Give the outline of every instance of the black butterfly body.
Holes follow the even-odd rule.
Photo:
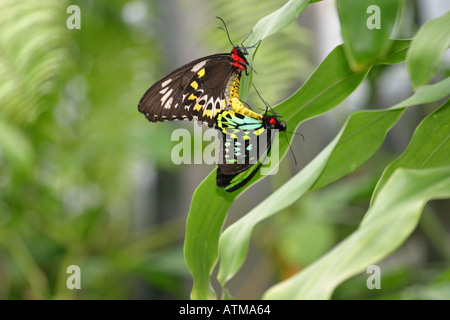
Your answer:
[[[221,161],[218,165],[216,180],[217,186],[223,188],[229,192],[235,191],[247,183],[259,170],[270,151],[274,137],[274,130],[282,131],[286,131],[286,125],[277,118],[279,117],[266,114],[259,119],[231,111],[226,110],[218,114],[216,121],[216,128],[220,130],[222,136],[221,151],[222,157]]]
[[[245,53],[238,46],[234,46],[231,53],[217,54],[201,58],[191,62],[175,70],[161,79],[148,89],[139,102],[138,109],[151,122],[188,119],[201,121],[211,127],[215,125],[215,119],[218,113],[232,105],[231,97],[238,92],[241,72],[247,70],[248,62],[245,57]]]

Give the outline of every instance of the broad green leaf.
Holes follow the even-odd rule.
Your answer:
[[[397,0],[379,0],[375,2],[371,0],[338,0],[337,6],[341,23],[341,29],[344,42],[344,48],[349,62],[352,68],[355,72],[361,71],[366,69],[386,54],[392,43],[390,39],[392,33],[398,16],[402,9],[403,1]]]
[[[187,223],[185,244],[184,248],[186,263],[194,279],[193,289],[191,293],[191,297],[197,299],[207,299],[214,298],[215,295],[211,288],[209,277],[218,257],[218,240],[223,223],[228,209],[235,197],[239,195],[244,189],[228,194],[224,191],[217,188],[215,184],[215,177],[216,169],[199,185],[193,197]],[[310,1],[308,0],[291,0],[281,8],[265,18],[261,19],[253,29],[251,34],[246,42],[253,44],[267,36],[283,28],[293,21],[303,10]],[[212,221],[205,219],[205,216],[214,220]],[[254,53],[257,48],[249,50]],[[214,194],[210,190],[215,190]],[[204,222],[209,221],[209,224]]]
[[[403,169],[397,169],[382,188],[358,229],[322,258],[294,276],[270,288],[264,295],[263,299],[329,299],[334,289],[345,280],[365,270],[368,266],[381,260],[400,246],[414,230],[420,218],[421,213],[426,202],[432,199],[450,198],[450,166],[437,168],[417,170]]]
[[[347,140],[342,141],[335,149],[331,157],[332,161],[324,170],[312,188],[313,189],[318,189],[335,181],[358,168],[363,163],[379,148],[384,140],[385,135],[380,139],[380,129],[384,128],[371,128],[372,125],[381,126],[380,122],[374,123],[369,122],[374,120],[370,116],[363,114],[359,114],[360,119],[357,123],[361,124],[367,121],[367,131],[363,136],[362,132],[356,132],[357,136]],[[450,77],[438,83],[422,87],[415,94],[392,107],[391,110],[401,110],[403,114],[403,108],[410,106],[427,103],[443,98],[450,94]],[[355,144],[362,145],[369,140],[371,142],[362,148],[355,148]],[[381,114],[380,117],[386,117],[388,114]],[[395,116],[394,114],[390,114],[389,116]],[[363,141],[356,141],[360,139]]]
[[[194,278],[193,290],[191,296],[197,299],[204,299],[213,297],[209,282],[210,274],[217,260],[218,254],[218,239],[226,213],[233,200],[237,196],[254,182],[261,178],[261,175],[257,175],[243,188],[230,194],[218,189],[215,184],[216,169],[199,185],[193,197],[187,223],[185,250],[186,263]],[[345,99],[360,83],[367,73],[354,74],[350,69],[347,63],[341,45],[332,51],[301,89],[277,107],[277,112],[285,116],[288,128],[294,128],[302,121],[308,118],[316,116],[329,110]],[[280,154],[283,155],[287,149],[287,143],[280,138]],[[206,218],[211,225],[204,223]],[[200,232],[205,235],[199,236]]]
[[[342,163],[342,150],[349,147],[355,150],[359,149],[358,154],[352,152],[348,157],[358,157],[355,161],[360,163],[370,156],[369,152],[374,153],[381,144],[387,132],[402,114],[404,110],[379,110],[377,111],[363,111],[355,113],[351,116],[344,127],[331,143],[313,160],[297,174],[242,218],[233,224],[224,231],[219,241],[220,261],[220,267],[218,277],[220,283],[225,286],[226,282],[234,276],[244,262],[248,249],[251,233],[256,224],[287,207],[296,201],[305,193],[312,188],[317,181],[321,181],[320,177],[323,172],[328,172],[325,167],[330,166],[334,168]],[[365,137],[372,137],[374,147],[366,142]],[[353,168],[353,162],[344,164]],[[329,158],[334,155],[333,159]]]
[[[324,169],[317,180],[311,188],[312,190],[321,188],[337,180],[355,170],[375,153],[383,143],[387,133],[390,129],[397,121],[404,112],[401,108],[391,112],[386,112],[368,111],[355,113],[345,128],[344,134],[330,156],[330,162]]]
[[[331,109],[339,104],[360,84],[367,74],[370,68],[361,73],[356,73],[351,70],[346,60],[342,44],[333,50],[319,66],[304,85],[295,93],[276,107],[277,113],[281,114],[286,121],[289,128],[294,128],[300,123],[305,120],[319,115]],[[378,61],[378,63],[385,64],[399,63],[404,60],[410,41],[406,40],[395,40],[391,48],[387,54]]]
[[[248,45],[251,45],[279,31],[284,28],[297,18],[300,14],[307,6],[310,2],[310,0],[289,0],[286,4],[279,9],[258,21],[252,30],[252,32],[248,38],[245,43]]]
[[[184,249],[185,258],[188,268],[192,274],[194,281],[191,297],[193,299],[215,299],[215,293],[212,288],[209,281],[209,276],[213,269],[217,259],[217,246],[220,233],[227,211],[235,196],[234,195],[216,187],[215,170],[199,186],[194,193],[187,221],[185,242]]]
[[[450,165],[450,100],[449,100],[438,109],[423,120],[417,128],[407,148],[404,153],[387,167],[377,185],[372,197],[374,199],[387,180],[397,168],[406,168],[415,169],[432,168]]]
[[[390,48],[389,52],[386,56],[381,58],[378,62],[380,64],[394,64],[399,63],[405,61],[408,50],[411,43],[411,40],[394,40]]]
[[[299,199],[306,191],[324,186],[353,171],[368,159],[381,145],[387,132],[396,122],[403,113],[407,106],[433,101],[449,94],[450,86],[445,87],[446,82],[443,81],[434,85],[426,86],[417,91],[413,96],[387,110],[363,111],[352,114],[344,127],[338,135],[311,163],[259,205],[224,231],[220,241],[220,257],[219,282],[224,286],[228,280],[232,278],[243,264],[248,248],[251,232],[257,223],[283,209]]]
[[[288,25],[294,21],[307,6],[311,0],[289,0],[286,4],[279,9],[263,18],[258,21],[252,30],[250,36],[245,40],[244,46],[254,46],[267,37],[286,27]],[[252,78],[253,73],[251,69],[249,72],[249,76],[243,76],[241,80],[241,84],[239,96],[242,101],[245,101],[248,94],[251,88]],[[249,54],[248,60],[251,65],[259,45],[257,46],[248,50]]]
[[[236,197],[253,183],[262,177],[258,173],[248,184],[238,191],[225,195],[215,185],[216,170],[214,170],[197,189],[192,199],[186,234],[185,252],[186,262],[194,278],[194,287],[191,296],[200,299],[211,298],[213,294],[210,288],[209,278],[218,256],[218,238],[228,209],[235,197]],[[276,107],[277,112],[284,116],[289,130],[293,130],[303,121],[309,118],[317,116],[331,109],[347,98],[361,82],[368,72],[354,73],[350,68],[346,60],[342,46],[337,46],[326,58],[303,86],[295,93]],[[205,230],[200,227],[205,216],[212,216],[216,219],[208,229],[208,233],[204,238],[197,235]],[[402,42],[397,46],[392,46],[395,50],[389,51],[384,59],[396,56],[398,61],[399,52],[405,51],[406,42]],[[284,139],[280,139],[280,155],[284,155],[288,147]],[[206,208],[204,212],[198,211],[198,205]],[[204,243],[208,241],[209,245],[205,247]]]
[[[277,113],[281,114],[286,121],[288,128],[295,128],[298,124],[306,119],[314,117],[332,109],[344,100],[360,84],[367,74],[368,70],[358,73],[353,72],[350,68],[346,60],[342,45],[335,48],[325,59],[302,87],[294,94],[277,106]]]
[[[450,93],[450,77],[449,77],[439,82],[431,85],[425,85],[418,89],[412,96],[397,104],[390,108],[395,109],[402,108],[407,106],[427,103],[441,99],[447,97]]]
[[[448,12],[441,17],[426,22],[420,29],[413,40],[408,54],[407,65],[411,80],[414,88],[417,88],[429,82],[437,71],[442,60],[444,54],[450,45],[450,12]]]

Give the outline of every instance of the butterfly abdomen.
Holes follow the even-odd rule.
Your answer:
[[[240,72],[229,78],[227,87],[225,93],[226,104],[232,107],[233,111],[237,114],[241,114],[247,116],[257,119],[262,120],[262,115],[259,114],[253,111],[248,108],[241,102],[239,98],[240,78]]]

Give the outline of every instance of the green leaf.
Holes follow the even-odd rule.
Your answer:
[[[360,73],[356,73],[351,70],[346,60],[342,45],[335,48],[325,59],[302,87],[290,97],[277,106],[277,113],[282,114],[287,123],[288,128],[294,128],[301,122],[309,118],[314,117],[332,109],[340,103],[360,84],[367,74],[368,70]]]
[[[269,299],[329,299],[335,287],[348,278],[365,270],[368,266],[381,260],[401,245],[416,227],[424,206],[430,199],[450,198],[450,166],[440,168],[417,170],[399,169],[391,176],[370,208],[358,229],[318,261],[293,277],[270,288],[262,298]]]
[[[411,44],[411,40],[394,40],[390,48],[389,53],[378,61],[379,64],[394,64],[402,62],[406,60],[406,56],[410,45]]]
[[[365,162],[377,151],[384,141],[387,133],[390,129],[397,121],[404,112],[401,108],[391,112],[366,111],[354,113],[344,130],[344,134],[332,152],[329,163],[324,169],[317,180],[311,188],[312,190],[321,188],[331,183],[352,172]]]
[[[385,56],[392,43],[391,37],[395,24],[403,5],[403,1],[393,0],[379,0],[375,2],[371,0],[339,0],[337,3],[338,11],[341,22],[342,34],[344,41],[344,46],[347,57],[352,69],[356,72],[366,69],[381,57]]]
[[[194,286],[191,296],[200,299],[211,298],[213,294],[209,281],[210,274],[217,260],[218,254],[218,239],[228,208],[236,197],[253,183],[262,177],[259,173],[245,186],[237,191],[226,195],[221,190],[217,191],[214,181],[215,181],[216,169],[197,188],[191,203],[186,234],[185,252],[186,262],[194,278]],[[317,116],[335,107],[346,98],[356,89],[368,72],[354,73],[350,68],[346,60],[342,46],[337,46],[325,59],[302,87],[295,93],[276,107],[277,113],[283,115],[288,128],[295,128],[303,121],[309,118]],[[397,61],[400,52],[406,50],[407,43],[396,41],[384,60],[397,55]],[[205,218],[212,216],[217,220],[212,222],[204,238],[197,235],[205,230],[199,227]],[[288,147],[284,139],[280,139],[280,155],[284,155]],[[206,208],[204,212],[197,209],[200,205]],[[206,241],[209,245],[205,246]]]
[[[450,94],[450,77],[449,77],[439,82],[431,85],[425,85],[420,88],[410,97],[390,108],[393,109],[402,108],[407,106],[427,103],[438,100],[444,98]]]
[[[209,282],[210,274],[217,260],[218,254],[218,240],[223,222],[227,211],[233,200],[242,192],[254,182],[262,177],[258,173],[246,186],[230,194],[218,189],[215,184],[216,169],[200,185],[194,194],[190,208],[186,233],[185,252],[186,263],[194,278],[193,290],[191,296],[197,299],[211,298],[213,294]],[[331,109],[345,99],[360,83],[367,73],[354,74],[350,69],[346,61],[342,47],[338,46],[329,55],[300,90],[276,108],[285,117],[288,128],[294,128],[302,121],[308,118],[316,116]],[[283,155],[287,149],[287,143],[280,139],[280,154]],[[211,225],[206,224],[207,219]],[[199,236],[200,232],[205,235]]]
[[[377,111],[363,111],[353,114],[340,132],[321,153],[297,174],[242,218],[233,224],[224,231],[219,241],[220,261],[220,267],[218,277],[220,283],[225,286],[226,282],[234,276],[244,262],[248,249],[251,233],[256,224],[294,203],[318,181],[322,184],[327,178],[321,178],[321,174],[329,172],[326,167],[335,168],[342,164],[342,151],[349,146],[355,150],[360,149],[358,154],[352,152],[349,156],[353,159],[344,163],[346,167],[355,169],[353,163],[357,162],[361,163],[381,145],[386,133],[402,114],[404,110],[379,110]],[[372,144],[367,144],[367,137],[374,139],[373,145],[379,146],[373,149]],[[332,173],[330,179],[336,178]]]
[[[363,72],[357,73],[351,70],[346,59],[342,44],[333,49],[307,81],[299,90],[276,107],[277,113],[281,114],[286,121],[289,128],[294,128],[300,123],[305,120],[319,115],[330,110],[345,100],[348,96],[362,81],[370,70],[370,67]],[[387,53],[385,57],[381,57],[377,63],[387,64],[403,62],[410,41],[406,40],[395,40],[391,48]]]
[[[215,169],[199,186],[194,193],[187,221],[184,251],[186,263],[188,268],[192,274],[194,281],[191,297],[193,299],[215,299],[215,293],[212,288],[209,281],[209,276],[217,260],[217,245],[220,233],[227,211],[235,196],[234,195],[216,187]]]
[[[377,185],[372,197],[374,200],[380,190],[392,174],[398,168],[415,168],[419,169],[428,168],[432,168],[450,165],[450,100],[449,100],[438,109],[423,120],[417,128],[405,152],[398,158],[391,163],[385,170]]]
[[[437,71],[442,60],[444,54],[450,45],[450,11],[441,17],[428,21],[422,26],[413,40],[408,54],[407,65],[413,87],[417,88],[429,82]]]
[[[384,140],[385,135],[390,128],[389,125],[393,125],[388,118],[386,122],[374,120],[371,115],[363,113],[354,113],[359,119],[354,122],[358,127],[365,123],[365,132],[358,132],[358,128],[345,128],[356,135],[340,142],[333,151],[331,164],[327,166],[311,189],[318,189],[335,181],[358,168],[363,163],[379,148]],[[401,110],[397,118],[398,119],[403,112],[403,108],[414,105],[428,103],[445,97],[450,94],[450,77],[438,83],[422,87],[415,94],[401,102],[390,108],[390,110]],[[397,117],[395,113],[380,114],[380,117]],[[374,129],[373,125],[381,127]],[[364,147],[355,147],[355,145],[360,145]],[[365,143],[370,140],[369,144]]]
[[[310,0],[290,0],[283,6],[279,9],[263,18],[258,21],[245,43],[251,45],[275,33],[284,28],[297,18],[300,14],[307,6],[310,2]]]
[[[286,27],[288,25],[294,21],[307,6],[311,0],[289,0],[284,6],[261,19],[257,22],[248,38],[244,43],[244,46],[253,46],[267,37]],[[239,95],[241,100],[245,101],[248,94],[251,88],[252,78],[252,70],[250,70],[248,76],[243,76],[241,80],[240,92]],[[259,45],[248,50],[249,56],[248,60],[251,65],[254,58]]]
[[[218,277],[220,283],[225,286],[226,282],[234,276],[242,265],[247,254],[250,236],[253,229],[257,223],[267,218],[298,200],[306,191],[324,186],[340,178],[346,174],[353,171],[368,159],[381,145],[388,130],[393,126],[403,113],[406,106],[433,101],[443,97],[448,93],[450,86],[445,87],[446,81],[425,87],[416,92],[413,96],[387,110],[362,111],[352,114],[338,135],[320,154],[295,176],[242,218],[233,224],[224,231],[220,240],[220,267]]]

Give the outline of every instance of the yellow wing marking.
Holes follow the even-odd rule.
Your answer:
[[[198,83],[195,81],[194,81],[190,84],[191,86],[191,87],[195,89],[196,91],[198,87]]]
[[[207,109],[209,110],[205,110],[203,113],[203,117],[205,117],[205,114],[206,116],[211,118],[211,114],[212,114],[211,110]]]
[[[204,76],[205,74],[205,69],[203,68],[197,72],[198,77],[200,78]]]

